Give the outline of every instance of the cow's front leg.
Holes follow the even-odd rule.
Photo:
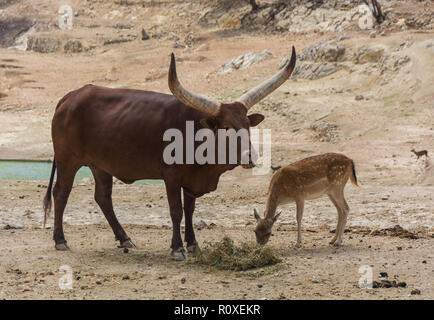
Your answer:
[[[171,220],[172,220],[172,227],[173,231],[171,247],[172,249],[171,255],[177,260],[183,260],[187,258],[187,256],[184,250],[181,236],[180,227],[182,219],[183,213],[182,209],[181,192],[181,188],[180,184],[169,177],[168,179],[165,179],[166,191],[169,204]]]
[[[187,244],[187,251],[194,254],[199,253],[200,249],[196,240],[194,231],[193,220],[193,215],[195,208],[195,202],[196,198],[191,196],[186,193],[185,189],[183,191],[184,199],[184,203],[185,225],[185,241]]]

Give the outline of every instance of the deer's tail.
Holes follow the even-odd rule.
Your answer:
[[[352,160],[351,164],[352,170],[350,177],[351,182],[356,186],[359,186],[358,183],[356,174],[354,161]]]

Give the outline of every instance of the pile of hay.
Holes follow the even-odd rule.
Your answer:
[[[235,245],[233,240],[226,235],[220,242],[211,243],[206,241],[204,249],[202,248],[201,253],[196,257],[196,261],[200,264],[211,266],[223,270],[243,271],[255,268],[276,264],[282,261],[270,247],[257,245],[252,243],[243,243],[239,246]]]

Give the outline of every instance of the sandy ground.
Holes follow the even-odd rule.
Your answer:
[[[328,77],[314,81],[290,80],[251,110],[267,116],[259,128],[272,130],[272,165],[284,165],[308,156],[325,152],[341,152],[354,159],[361,188],[347,185],[346,197],[351,209],[343,247],[335,248],[328,245],[337,222],[336,210],[327,198],[306,202],[303,224],[304,244],[300,249],[292,248],[296,238],[295,205],[282,206],[283,213],[274,230],[270,244],[284,260],[279,265],[246,272],[225,272],[198,266],[192,259],[182,262],[171,261],[169,254],[171,224],[163,185],[114,185],[113,200],[117,216],[137,246],[127,254],[116,248],[113,234],[93,198],[93,181],[89,180],[75,182],[65,214],[65,235],[73,251],[56,253],[51,237],[52,229],[41,230],[43,196],[48,181],[0,181],[0,298],[113,299],[222,299],[434,299],[433,288],[434,172],[431,158],[416,160],[410,149],[434,151],[433,127],[434,99],[432,64],[434,55],[421,44],[434,38],[433,32],[402,31],[371,39],[368,32],[348,32],[351,38],[342,42],[351,49],[360,44],[385,45],[394,53],[403,41],[412,44],[401,51],[410,57],[410,62],[395,72],[378,75],[378,66],[352,65]],[[276,72],[280,60],[288,54],[292,44],[300,51],[308,45],[337,36],[337,34],[278,35],[226,33],[194,27],[196,41],[192,48],[174,49],[172,40],[165,38],[99,47],[77,55],[45,54],[0,49],[0,159],[48,159],[53,157],[50,133],[50,124],[56,102],[69,91],[88,83],[116,87],[126,87],[168,92],[166,76],[170,52],[174,51],[179,59],[178,72],[183,84],[197,92],[222,101],[230,101]],[[197,238],[201,244],[207,240],[219,241],[225,233],[237,241],[254,241],[253,208],[264,211],[270,174],[254,177],[250,171],[238,168],[224,174],[216,191],[198,199],[194,219],[196,223],[201,220],[214,227],[197,230]],[[225,75],[215,74],[221,65],[241,54],[268,49],[274,54],[260,64]],[[361,266],[371,266],[374,280],[379,280],[379,272],[387,272],[390,280],[406,281],[407,288],[360,289],[358,285]],[[320,120],[337,126],[335,141],[322,140],[310,127]],[[416,234],[418,239],[385,236],[380,230],[398,225]],[[63,275],[58,269],[65,264],[73,269],[73,286],[71,290],[61,290],[58,284]],[[76,36],[84,41],[94,40],[84,26],[76,31]],[[113,35],[113,29],[100,27],[92,31]],[[24,229],[3,230],[6,225],[16,226]],[[422,295],[410,295],[413,289],[419,289]],[[356,101],[355,95],[364,95],[364,100]]]

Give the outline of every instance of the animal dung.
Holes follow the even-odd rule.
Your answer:
[[[206,242],[200,253],[196,258],[197,263],[214,267],[218,269],[225,270],[243,271],[275,264],[282,262],[280,258],[271,247],[258,245],[253,243],[242,242],[239,246],[235,245],[233,240],[225,235],[221,241],[212,243],[210,242]]]

